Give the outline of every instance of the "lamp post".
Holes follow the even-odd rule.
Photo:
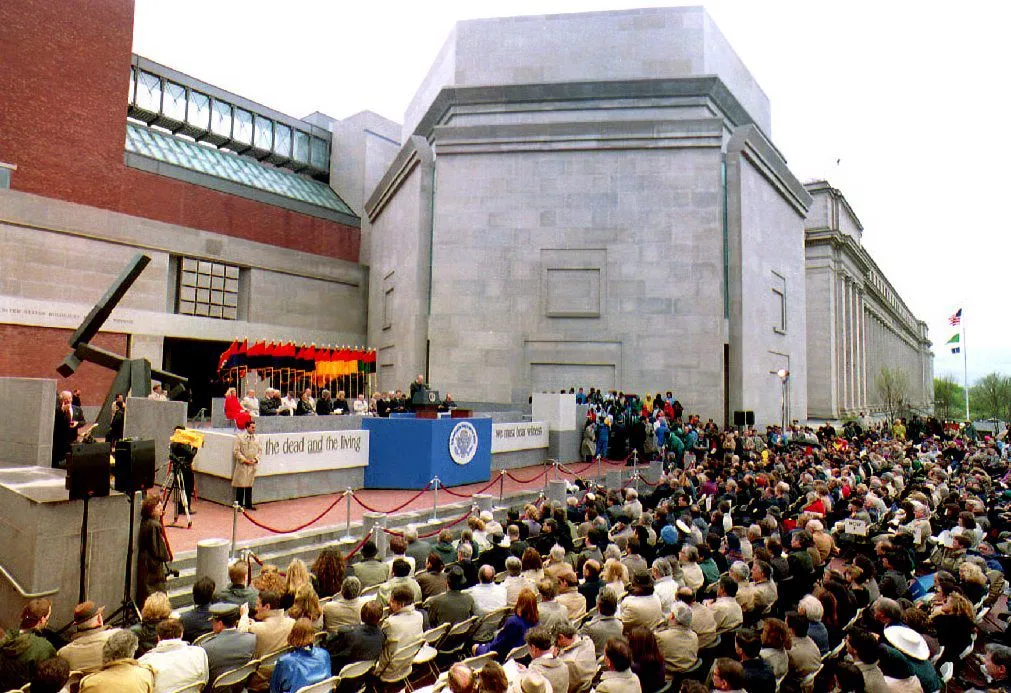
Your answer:
[[[781,419],[782,423],[781,428],[782,435],[785,436],[786,432],[788,417],[788,384],[790,373],[788,369],[782,368],[775,373],[781,381],[782,391],[782,396]]]

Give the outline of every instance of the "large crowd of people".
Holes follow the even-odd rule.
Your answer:
[[[563,506],[545,502],[509,508],[502,518],[486,512],[426,540],[412,527],[390,537],[388,557],[368,540],[350,562],[337,549],[325,548],[310,565],[296,559],[283,568],[265,564],[251,577],[244,561],[230,565],[228,586],[201,577],[193,586],[194,608],[176,615],[162,590],[146,597],[141,622],[125,630],[104,625],[102,609],[87,601],[75,608],[69,644],[50,629],[51,608],[44,598],[29,603],[0,646],[0,691],[30,683],[32,692],[61,690],[72,670],[80,690],[165,691],[213,682],[223,673],[253,662],[248,690],[293,691],[368,661],[354,685],[399,692],[408,680],[448,687],[454,693],[655,693],[666,690],[766,693],[934,693],[944,686],[982,690],[1011,688],[1011,655],[1005,628],[1011,470],[1004,441],[918,419],[896,426],[863,421],[813,429],[724,430],[684,415],[672,398],[635,399],[589,393],[587,429],[594,432],[593,453],[624,459],[631,449],[664,461],[663,475],[641,492],[576,480]],[[599,449],[601,426],[607,430],[607,448]]]

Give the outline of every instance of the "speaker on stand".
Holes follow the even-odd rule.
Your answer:
[[[151,439],[129,439],[118,441],[115,452],[116,462],[114,476],[116,490],[127,495],[129,503],[129,528],[127,556],[124,580],[124,595],[120,605],[106,620],[109,623],[120,623],[127,625],[140,621],[140,612],[132,595],[132,584],[135,526],[135,499],[138,492],[142,494],[154,486],[155,476],[155,441]]]
[[[88,534],[89,504],[90,498],[108,496],[110,492],[110,473],[111,469],[110,456],[111,446],[106,443],[84,443],[72,445],[68,459],[66,485],[71,500],[83,500],[84,504],[81,530],[80,575],[78,603],[86,601]]]

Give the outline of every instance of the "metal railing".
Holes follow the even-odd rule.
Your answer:
[[[59,592],[59,588],[55,588],[34,593],[27,592],[10,572],[2,565],[0,565],[0,573],[14,588],[23,599],[34,599],[51,596]]]

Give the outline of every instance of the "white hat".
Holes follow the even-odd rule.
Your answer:
[[[929,656],[929,648],[923,637],[911,628],[904,626],[889,626],[884,629],[884,635],[887,641],[902,653],[918,660],[927,660]]]
[[[490,522],[494,520],[493,514],[489,511],[485,510],[480,513],[480,519],[485,522]]]
[[[691,533],[691,527],[685,523],[682,519],[678,518],[675,522],[676,527],[682,532],[689,534]]]

